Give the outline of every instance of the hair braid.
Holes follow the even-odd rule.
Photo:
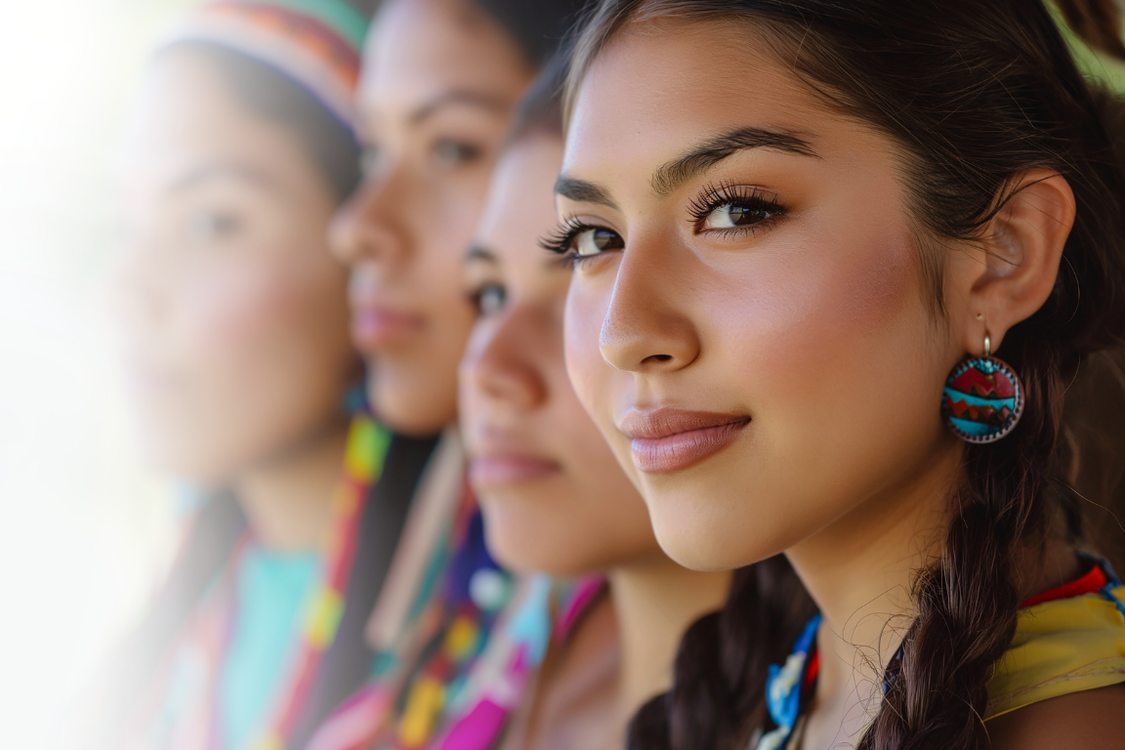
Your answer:
[[[961,507],[949,527],[943,557],[936,566],[919,574],[914,593],[919,614],[904,639],[901,662],[889,670],[890,687],[877,717],[860,742],[859,749],[952,747],[985,750],[989,745],[983,722],[988,703],[987,686],[995,665],[1010,644],[1015,631],[1018,606],[1016,556],[1047,534],[1049,521],[1046,503],[1041,502],[1061,415],[1062,391],[1057,349],[1021,337],[1018,332],[1008,342],[1017,355],[1028,401],[1024,421],[1008,440],[993,445],[972,447],[965,453],[966,484],[956,495]]]
[[[639,711],[630,724],[627,745],[628,750],[743,750],[753,730],[765,720],[764,694],[769,664],[784,660],[801,628],[817,610],[785,556],[779,555],[735,572],[730,597],[722,610],[702,617],[687,630],[676,658],[673,685],[668,692],[652,699]]]

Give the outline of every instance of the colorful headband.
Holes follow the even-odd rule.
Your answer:
[[[203,42],[222,46],[271,66],[306,89],[345,125],[354,131],[356,123],[353,100],[360,69],[361,52],[369,20],[344,0],[214,0],[195,9],[174,30],[163,46],[184,42]]]

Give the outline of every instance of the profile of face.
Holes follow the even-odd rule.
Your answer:
[[[352,336],[368,362],[368,398],[379,417],[396,429],[411,434],[435,433],[456,419],[457,367],[474,315],[461,290],[461,261],[481,212],[493,166],[516,103],[533,75],[513,39],[469,0],[392,0],[380,9],[368,42],[358,97],[365,166],[365,183],[333,222],[333,249],[351,268]]]
[[[971,321],[967,304],[949,304],[945,319],[932,313],[898,158],[892,139],[832,110],[753,39],[753,29],[661,20],[623,32],[594,60],[575,97],[557,203],[568,231],[560,245],[577,263],[566,310],[567,364],[580,398],[641,490],[663,548],[678,562],[697,569],[734,568],[785,550],[837,522],[882,523],[899,489],[961,450],[940,422],[939,405],[945,377],[964,352],[981,350],[983,324]],[[722,76],[715,73],[714,59],[724,60]]]
[[[359,361],[349,340],[345,271],[327,248],[327,227],[337,201],[332,189],[293,131],[247,110],[234,98],[217,66],[202,52],[183,49],[166,52],[154,63],[129,122],[117,170],[125,242],[113,300],[123,324],[128,374],[141,420],[144,444],[154,463],[163,470],[203,483],[224,482],[239,472],[281,456],[341,423],[344,390],[359,377]]]
[[[461,364],[460,381],[461,426],[471,460],[469,479],[482,505],[490,549],[511,568],[567,575],[606,570],[632,559],[659,554],[646,507],[579,402],[566,373],[563,345],[563,314],[570,273],[561,260],[546,253],[537,243],[556,224],[552,188],[562,161],[562,138],[548,132],[534,132],[515,143],[499,161],[475,245],[465,263],[465,284],[478,316]]]

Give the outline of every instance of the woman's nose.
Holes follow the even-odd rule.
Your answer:
[[[349,266],[365,261],[388,261],[403,251],[407,245],[403,230],[396,218],[398,212],[395,205],[401,195],[401,190],[396,191],[401,181],[394,175],[384,175],[379,178],[365,181],[335,214],[329,228],[329,240],[334,257]]]
[[[522,408],[532,408],[547,400],[547,387],[540,368],[544,354],[541,350],[547,343],[541,335],[536,334],[532,311],[523,311],[517,308],[505,315],[486,331],[480,331],[471,338],[461,365],[461,377],[467,385],[493,399],[501,400]],[[557,357],[561,367],[562,343],[559,339]]]
[[[682,283],[682,275],[661,267],[658,256],[636,249],[623,253],[614,285],[612,295],[600,333],[599,346],[603,359],[616,369],[640,373],[673,371],[689,365],[699,356],[700,342],[696,329],[689,317],[667,301],[683,296],[670,294],[672,284]]]

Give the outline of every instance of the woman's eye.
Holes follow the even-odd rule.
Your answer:
[[[200,213],[190,219],[188,230],[191,237],[194,241],[211,242],[226,239],[238,233],[243,227],[242,221],[236,214],[225,212],[214,211]]]
[[[581,257],[588,257],[610,250],[624,249],[624,241],[616,232],[602,228],[591,228],[579,232],[574,238],[572,245],[576,254]]]
[[[708,214],[703,229],[716,229],[735,228],[752,226],[763,222],[774,216],[774,211],[762,206],[731,203],[726,203],[715,208]]]
[[[465,143],[449,140],[441,140],[436,143],[433,150],[433,156],[438,165],[446,169],[453,169],[476,160],[483,153],[481,148]]]
[[[495,284],[486,284],[477,290],[473,296],[475,305],[480,316],[487,316],[496,313],[502,309],[506,301],[506,291],[502,286]]]

